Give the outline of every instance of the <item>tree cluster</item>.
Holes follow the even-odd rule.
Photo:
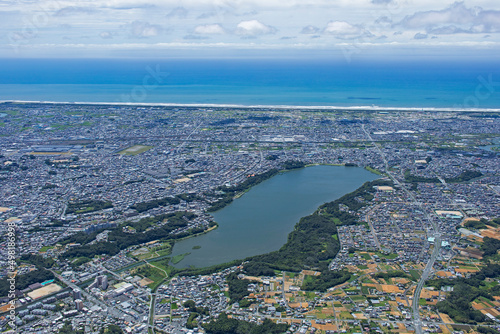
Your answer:
[[[193,218],[197,216],[188,212],[178,212],[165,215],[159,215],[164,218],[168,216],[168,223],[157,228],[148,230],[142,233],[131,234],[123,231],[121,227],[114,228],[108,235],[108,242],[98,242],[91,245],[86,244],[95,239],[95,232],[89,235],[79,234],[70,238],[76,240],[82,241],[80,246],[72,248],[64,253],[62,257],[67,259],[72,258],[83,257],[92,258],[96,255],[106,254],[111,256],[116,255],[119,251],[127,248],[131,246],[146,243],[155,240],[160,240],[179,239],[194,234],[200,233],[205,230],[201,228],[193,229],[189,231],[173,235],[171,233],[178,228],[187,226],[189,218]]]
[[[413,175],[408,171],[406,171],[405,174],[405,181],[409,183],[438,183],[440,182],[438,178],[436,177],[430,178],[419,176]]]
[[[451,178],[445,178],[446,182],[451,183],[467,182],[471,180],[482,176],[483,175],[481,172],[477,171],[466,170],[459,175],[455,177]]]
[[[500,248],[500,240],[493,238],[488,237],[484,237],[483,239],[483,243],[479,249],[483,252],[483,256],[489,256],[496,255],[498,251]]]
[[[239,273],[234,272],[227,276],[226,281],[228,284],[228,291],[231,304],[232,303],[238,302],[251,293],[248,290],[248,285],[250,281],[246,279],[239,279],[238,276]]]
[[[340,248],[339,243],[333,236],[338,232],[335,223],[329,219],[316,213],[302,218],[289,235],[287,242],[277,251],[262,255],[257,256],[250,258],[250,262],[244,266],[245,271],[250,275],[254,275],[262,273],[270,273],[270,269],[293,271],[299,271],[303,269],[320,267],[320,262],[331,259],[336,255]]]
[[[207,210],[209,212],[214,212],[221,209],[226,206],[232,202],[235,195],[241,192],[246,191],[252,187],[270,178],[280,172],[276,169],[271,169],[269,171],[249,177],[243,182],[241,184],[229,187],[225,186],[221,186],[216,190],[221,191],[225,194],[220,199],[213,203]]]
[[[222,313],[217,320],[214,320],[209,323],[202,325],[205,330],[208,334],[277,334],[286,332],[289,328],[289,324],[277,324],[266,318],[261,325],[258,325],[244,321],[230,318],[224,313]]]
[[[288,170],[299,169],[305,167],[305,163],[301,161],[293,160],[288,160],[284,162],[283,161],[282,167],[283,169]]]
[[[393,271],[383,272],[377,273],[373,275],[373,278],[379,278],[387,280],[390,278],[398,277],[403,278],[411,279],[412,278],[403,271],[399,270],[391,270]]]
[[[21,290],[26,289],[30,285],[36,283],[41,283],[48,280],[54,279],[54,275],[49,271],[43,268],[21,275],[16,276],[15,280],[16,282],[16,289]],[[7,296],[9,292],[10,284],[7,280],[7,277],[0,280],[0,296]]]
[[[479,311],[473,309],[471,305],[472,301],[481,296],[491,300],[493,300],[492,294],[497,296],[500,292],[500,286],[496,286],[488,288],[485,283],[486,278],[500,278],[500,265],[496,264],[489,264],[467,279],[461,278],[453,280],[445,280],[443,279],[431,281],[427,283],[439,288],[443,286],[453,286],[454,290],[450,294],[447,299],[438,303],[437,307],[440,312],[448,314],[451,318],[457,322],[466,323],[472,323],[482,322],[486,320],[485,316]]]
[[[175,205],[180,203],[180,202],[179,198],[175,197],[168,197],[168,196],[163,198],[144,202],[137,203],[131,206],[130,208],[135,210],[139,212],[139,213],[144,212],[157,207],[169,205]]]
[[[336,272],[328,270],[329,271],[324,271],[318,276],[307,276],[302,286],[302,290],[309,291],[319,291],[324,292],[328,289],[332,287],[343,283],[350,279],[351,275],[348,271],[345,270]]]
[[[113,204],[109,201],[93,200],[83,200],[85,201],[73,202],[69,202],[67,205],[66,214],[81,213],[85,213],[103,210],[108,208],[112,208]]]

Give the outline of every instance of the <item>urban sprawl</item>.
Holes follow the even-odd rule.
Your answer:
[[[494,333],[500,332],[500,194],[500,122],[499,113],[475,111],[395,110],[333,110],[288,108],[186,107],[23,103],[2,103],[0,107],[0,328],[2,332],[21,333]],[[298,221],[286,244],[277,251],[206,268],[180,268],[184,255],[171,256],[175,242],[217,229],[218,225],[210,213],[222,209],[257,184],[287,170],[307,168],[313,164],[364,168],[377,175],[377,179],[334,201],[325,204]]]

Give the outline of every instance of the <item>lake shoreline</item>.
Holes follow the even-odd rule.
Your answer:
[[[240,197],[222,209],[211,213],[219,227],[212,233],[206,233],[200,237],[192,237],[175,244],[171,255],[181,254],[192,252],[176,267],[180,269],[192,266],[199,268],[206,267],[270,252],[276,250],[284,244],[288,236],[293,230],[293,226],[302,218],[316,211],[319,206],[348,194],[362,186],[365,182],[375,180],[378,176],[360,167],[354,167],[319,165],[315,165],[278,174],[250,188]],[[202,254],[191,248],[196,245],[204,249]],[[251,200],[250,207],[241,207],[247,200]],[[305,208],[300,206],[304,200],[309,202]],[[292,209],[296,211],[286,213]],[[299,186],[298,192],[295,186]],[[244,237],[238,234],[240,231]]]

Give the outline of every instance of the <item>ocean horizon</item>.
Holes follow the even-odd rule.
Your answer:
[[[230,59],[224,60],[188,59],[158,60],[90,59],[4,59],[0,64],[0,101],[18,102],[73,103],[88,103],[220,107],[218,106],[249,107],[299,108],[388,109],[483,110],[500,111],[500,63],[491,61],[479,63],[469,62],[424,61],[416,62],[374,62],[344,63],[339,61]]]

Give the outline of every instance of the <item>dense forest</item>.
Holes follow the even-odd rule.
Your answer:
[[[244,267],[245,272],[250,275],[274,275],[274,270],[300,271],[304,269],[316,269],[322,273],[319,277],[309,278],[304,286],[305,289],[311,289],[325,290],[330,287],[340,284],[348,280],[350,276],[347,272],[333,273],[328,268],[329,263],[336,255],[340,248],[340,244],[334,237],[337,233],[337,225],[349,225],[359,222],[356,216],[348,212],[340,210],[340,205],[346,205],[351,211],[356,211],[366,205],[366,201],[371,200],[375,191],[374,186],[391,185],[391,181],[376,180],[366,183],[355,191],[329,203],[324,204],[313,214],[300,219],[293,231],[289,234],[286,244],[277,251],[249,258]]]
[[[486,218],[482,218],[478,221],[472,220],[467,221],[464,223],[464,227],[468,228],[479,229],[486,229],[488,225],[494,227],[498,227],[500,224],[500,218],[494,218],[490,220],[484,219]]]
[[[235,272],[227,276],[226,281],[228,284],[228,292],[231,304],[240,301],[251,293],[248,290],[248,285],[250,281],[246,279],[238,279],[238,274],[240,273]]]
[[[438,303],[437,306],[439,311],[447,314],[455,321],[461,323],[473,323],[485,321],[485,316],[480,311],[472,309],[471,302],[480,296],[492,298],[487,292],[486,292],[478,288],[465,283],[466,282],[460,282],[454,285],[454,290],[445,300]]]
[[[357,216],[341,209],[341,205],[344,205],[348,207],[350,211],[357,211],[368,204],[368,202],[372,200],[376,191],[374,187],[379,186],[392,186],[393,182],[379,179],[364,184],[356,190],[332,202],[327,203],[320,206],[319,211],[335,221],[336,225],[353,225],[358,223]]]
[[[45,281],[50,280],[55,278],[53,274],[49,271],[43,268],[41,268],[34,271],[21,275],[16,276],[15,280],[16,280],[16,290],[22,290],[26,288],[30,285],[36,283],[41,283]],[[0,296],[7,296],[9,292],[10,283],[7,281],[7,277],[5,277],[0,280]]]
[[[185,220],[191,220],[197,217],[197,215],[191,212],[183,211],[179,211],[174,213],[163,214],[151,217],[147,217],[143,218],[136,222],[127,222],[127,225],[134,228],[138,232],[143,232],[149,228],[153,226],[166,220],[173,226],[185,226]]]
[[[483,239],[483,243],[480,248],[480,249],[483,253],[484,257],[496,255],[498,251],[499,249],[500,251],[500,240],[488,237],[484,237]]]
[[[163,198],[149,201],[137,203],[131,206],[130,208],[135,210],[139,212],[139,213],[144,212],[157,207],[162,206],[171,205],[175,205],[180,203],[180,199],[176,197],[165,197]]]
[[[192,329],[198,326],[198,324],[196,320],[197,319],[199,315],[205,315],[205,316],[209,315],[209,311],[208,307],[196,307],[196,303],[192,300],[188,300],[183,303],[183,307],[187,308],[190,313],[187,320],[186,325],[187,329]]]
[[[448,314],[454,321],[462,323],[474,323],[486,321],[486,317],[479,311],[473,309],[471,305],[472,301],[479,297],[483,297],[493,301],[493,295],[499,296],[500,292],[500,286],[487,287],[486,282],[486,278],[500,278],[500,265],[496,264],[489,264],[475,274],[468,278],[460,278],[452,280],[446,279],[440,279],[430,280],[426,283],[439,289],[443,286],[453,286],[454,290],[450,294],[445,300],[438,303],[437,307],[440,312]]]
[[[438,183],[440,182],[438,178],[436,177],[430,178],[419,176],[413,175],[409,172],[411,171],[406,171],[405,174],[405,182],[412,183]]]
[[[302,218],[289,235],[286,244],[277,251],[253,257],[249,259],[249,263],[244,265],[245,271],[250,275],[274,274],[273,269],[299,272],[303,269],[318,268],[321,261],[325,261],[333,258],[339,250],[340,246],[338,241],[333,237],[337,232],[336,225],[329,219],[316,213]]]
[[[467,182],[471,180],[482,176],[483,174],[481,172],[477,171],[466,170],[459,175],[455,177],[451,178],[445,178],[445,182],[452,183]],[[427,177],[412,175],[409,171],[405,171],[405,181],[409,183],[438,183],[441,181],[437,177],[427,178]]]
[[[483,175],[481,172],[477,171],[466,170],[459,175],[455,177],[451,178],[446,178],[445,181],[449,183],[467,182],[471,180],[482,176]]]
[[[391,278],[396,278],[394,277],[402,278],[406,278],[410,280],[412,280],[411,276],[406,274],[404,271],[398,270],[391,270],[393,271],[384,272],[380,272],[373,275],[372,274],[373,278],[379,278],[387,280]]]
[[[54,260],[50,258],[44,258],[39,255],[27,254],[23,254],[17,262],[31,264],[36,266],[36,270],[30,272],[22,275],[17,275],[15,279],[16,281],[16,289],[21,290],[26,288],[30,285],[36,283],[41,283],[45,281],[50,280],[55,278],[53,274],[44,268],[49,268],[53,266]],[[6,296],[9,291],[9,283],[6,276],[0,280],[0,296]]]
[[[106,254],[111,256],[117,254],[118,252],[131,246],[157,240],[179,239],[190,235],[203,232],[202,228],[192,230],[174,235],[170,233],[178,228],[187,226],[189,220],[197,216],[189,212],[183,211],[179,212],[156,216],[157,217],[147,218],[147,222],[138,223],[137,227],[141,229],[146,225],[153,221],[159,222],[168,219],[167,223],[158,228],[147,230],[142,233],[130,233],[124,232],[121,226],[113,229],[108,233],[108,242],[98,242],[91,245],[86,244],[95,239],[95,233],[88,235],[84,233],[79,233],[66,239],[62,243],[74,242],[82,245],[74,247],[62,254],[62,258],[69,259],[81,257],[92,258],[96,255]]]
[[[289,160],[282,163],[282,169],[287,170],[299,169],[305,167],[305,163],[301,161],[293,160]]]
[[[306,276],[306,277],[302,286],[302,290],[309,291],[317,291],[326,292],[327,289],[332,287],[343,283],[350,279],[351,275],[347,270],[338,271],[324,270],[321,275],[317,276]]]
[[[175,196],[178,198],[186,202],[201,201],[203,201],[203,198],[202,198],[196,194],[192,193],[182,193],[184,194],[179,194]]]
[[[69,202],[66,209],[65,214],[74,214],[87,213],[101,210],[113,207],[112,203],[108,201],[92,200],[84,200],[86,201],[73,202]]]
[[[277,324],[272,321],[267,319],[260,325],[240,320],[230,318],[224,313],[222,313],[217,320],[214,320],[209,323],[201,325],[208,334],[277,334],[286,332],[290,326],[286,324]]]

